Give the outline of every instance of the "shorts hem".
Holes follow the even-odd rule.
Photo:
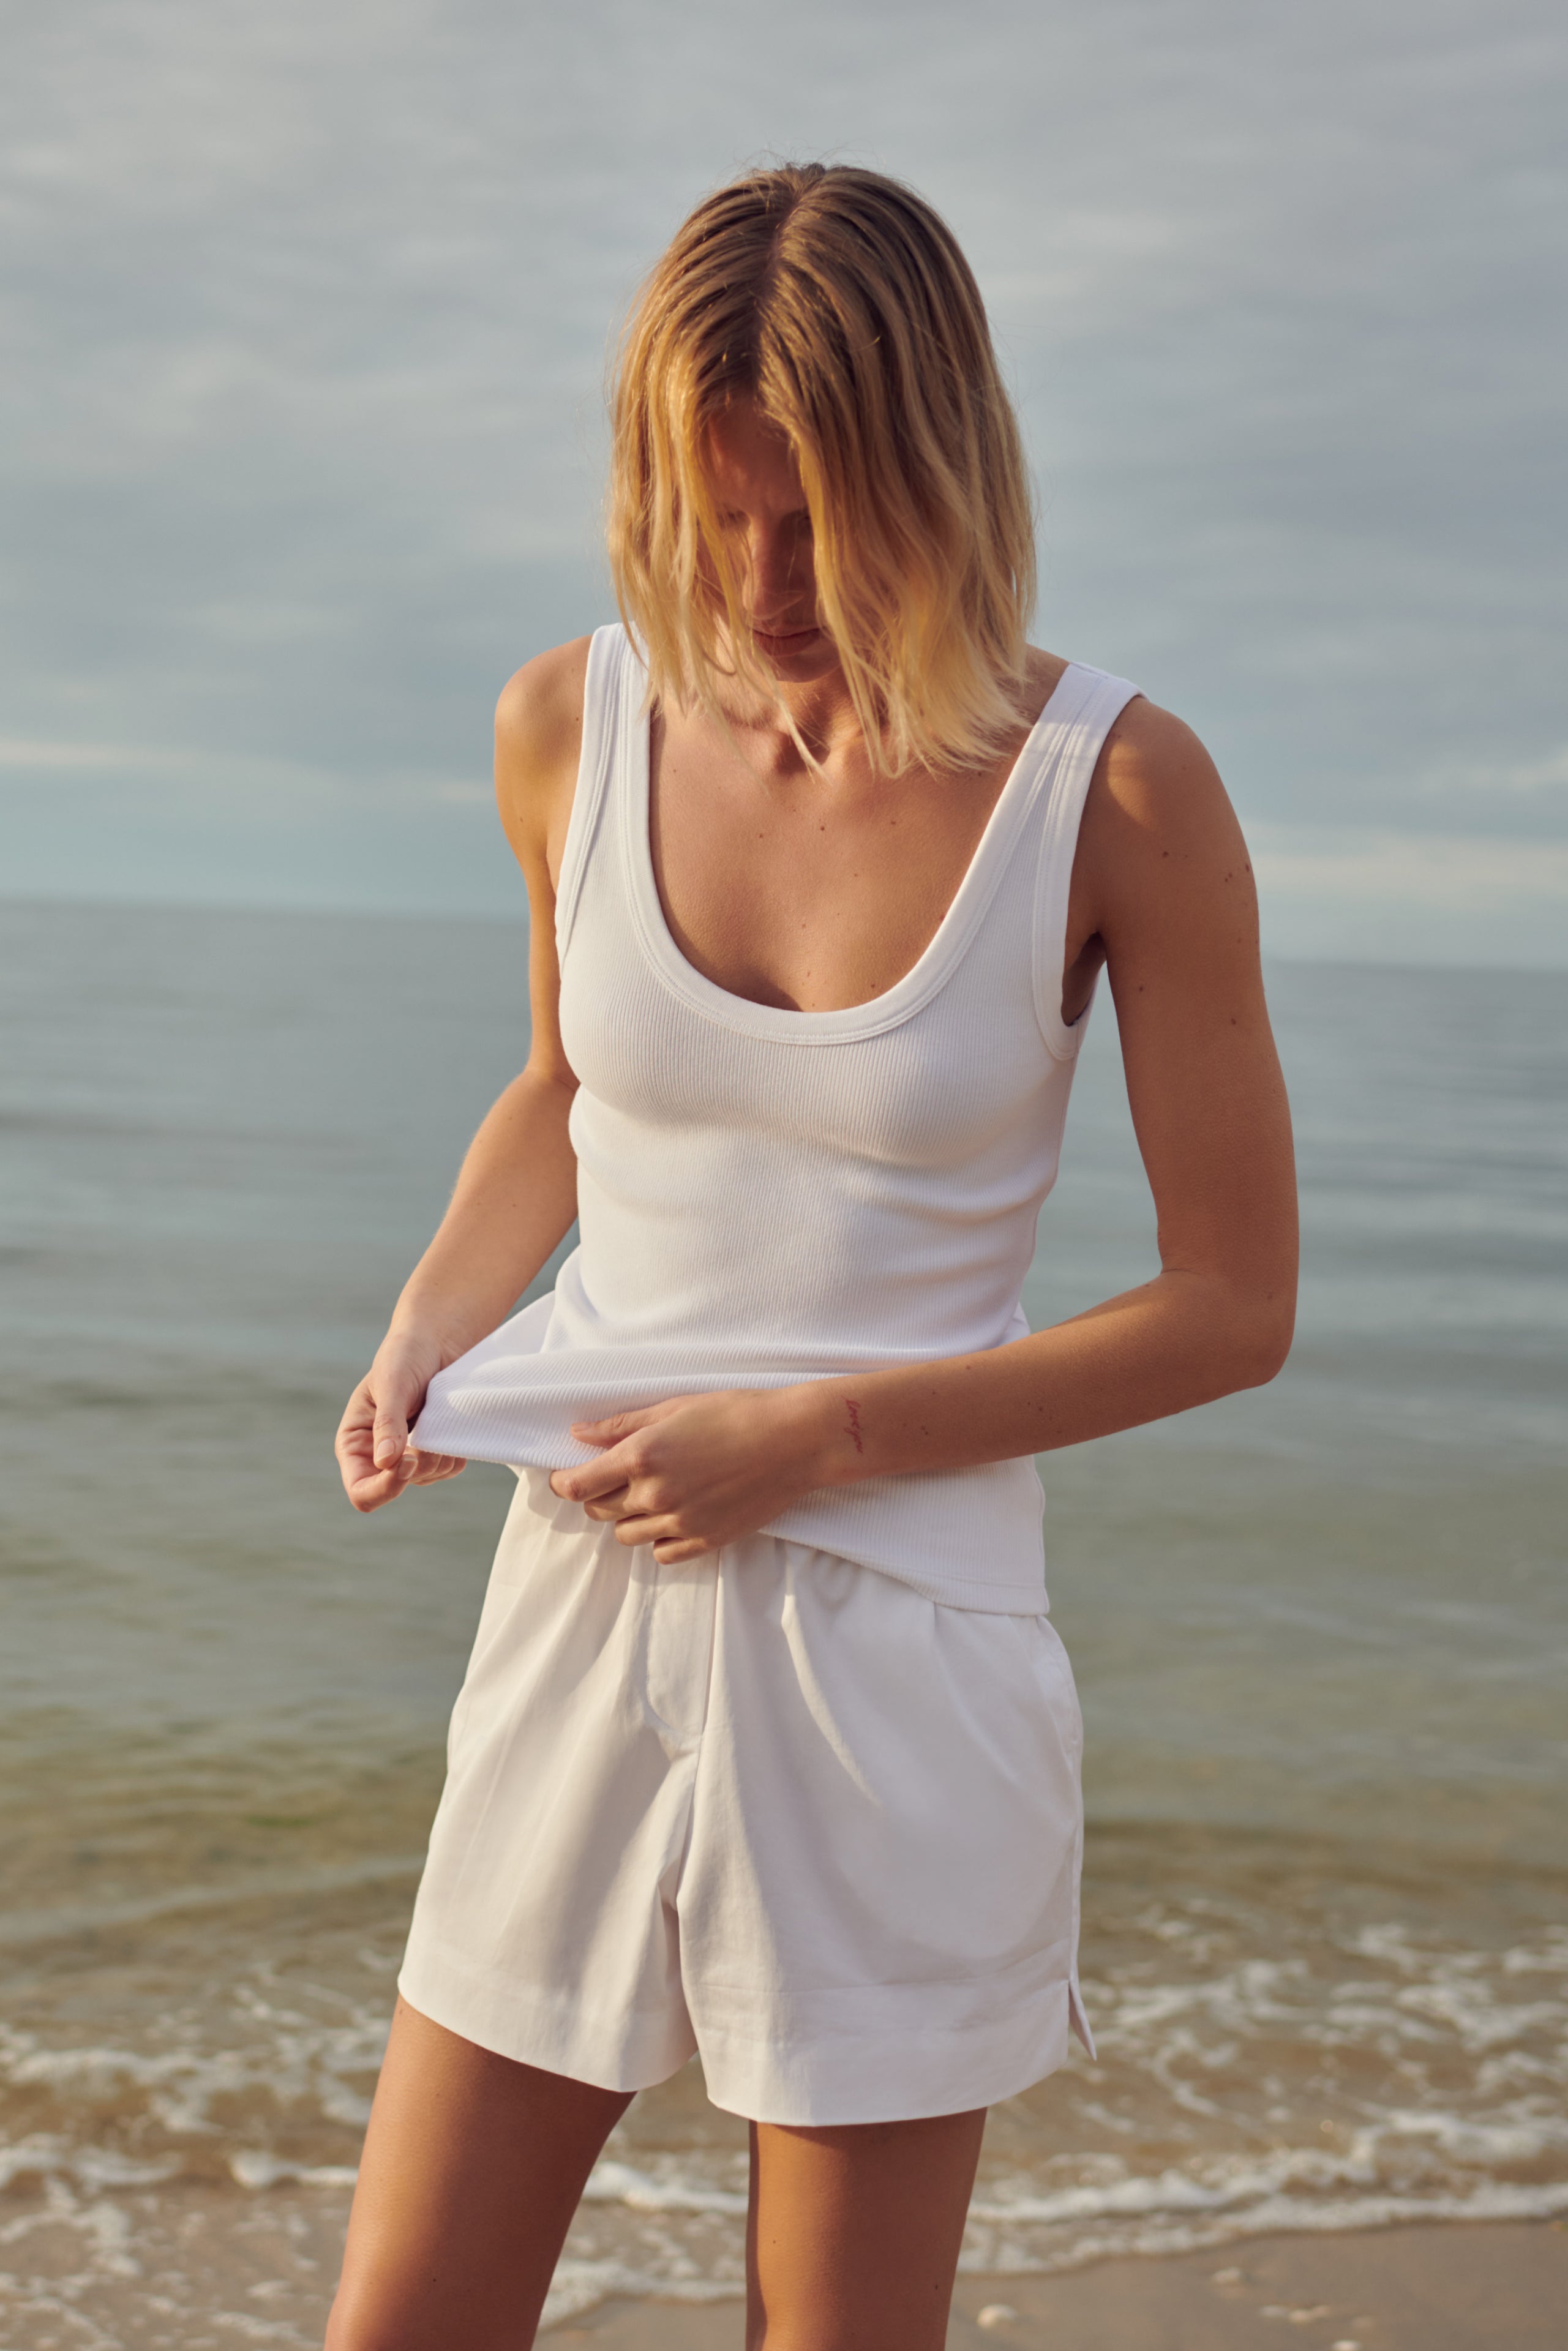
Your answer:
[[[898,2122],[971,2111],[1010,2099],[1061,2068],[1068,2055],[1071,1999],[1070,1984],[1061,1980],[1028,2001],[1023,2011],[990,2027],[970,2025],[890,2034],[883,2041],[844,2036],[783,2044],[704,2032],[698,2039],[711,2104],[757,2123],[798,2127]]]
[[[441,2027],[498,2056],[609,2091],[632,2094],[655,2086],[677,2073],[696,2050],[695,2037],[671,2034],[666,2019],[651,2020],[643,2030],[610,2027],[575,2016],[563,2018],[559,2001],[548,1994],[528,1995],[511,1984],[488,1983],[476,1972],[444,1958],[408,1956],[396,1980],[399,1994],[410,2007]]]
[[[875,2038],[860,2032],[778,2041],[714,2029],[674,2037],[662,2020],[640,2030],[562,2014],[559,2001],[549,1994],[522,1995],[514,1985],[491,1984],[452,1960],[409,1958],[399,1973],[398,1991],[409,2006],[435,2023],[493,2053],[602,2089],[630,2095],[658,2085],[698,2054],[710,2104],[755,2123],[794,2127],[830,2127],[919,2119],[988,2107],[1020,2094],[1063,2066],[1071,2037],[1087,2042],[1075,1981],[1061,1979],[1029,1999],[1005,2022],[904,2030]]]

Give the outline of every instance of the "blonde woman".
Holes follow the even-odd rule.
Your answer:
[[[782,2351],[937,2351],[988,2107],[1051,2072],[1076,2030],[1081,1725],[1070,1667],[1046,1612],[1036,1457],[1270,1379],[1288,1350],[1295,1283],[1289,1120],[1260,982],[1252,879],[1235,819],[1202,746],[1126,683],[1028,646],[1034,553],[1025,467],[975,282],[948,230],[916,194],[873,172],[816,166],[755,172],[699,204],[650,277],[626,334],[616,394],[609,546],[624,624],[538,656],[504,690],[497,719],[498,804],[531,895],[533,1037],[528,1066],[488,1114],[338,1440],[349,1499],[365,1511],[485,1457],[519,1470],[463,1692],[350,2225],[331,2351],[528,2346],[588,2171],[630,2098],[700,2053],[710,2097],[752,2124],[747,2345]],[[1065,1324],[1030,1334],[1018,1309],[1100,966],[1113,986],[1134,1118],[1158,1210],[1159,1273]],[[511,1309],[577,1217],[581,1239],[548,1301]]]

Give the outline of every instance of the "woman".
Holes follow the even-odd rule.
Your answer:
[[[1295,1273],[1289,1120],[1260,985],[1252,879],[1233,815],[1202,747],[1126,684],[1026,645],[1034,558],[1025,473],[976,286],[949,233],[918,197],[873,172],[815,166],[753,173],[700,204],[651,276],[628,329],[616,394],[610,552],[626,625],[540,655],[506,687],[497,717],[498,803],[531,894],[533,1036],[528,1068],[490,1111],[338,1440],[348,1496],[363,1511],[487,1457],[519,1471],[464,1691],[356,2196],[331,2351],[527,2346],[588,2170],[629,2098],[700,2050],[711,2097],[752,2121],[748,2345],[939,2346],[987,2106],[1050,2073],[1076,2028],[1081,1725],[1069,1666],[1046,1614],[1035,1457],[1270,1379],[1289,1348]],[[1030,1335],[1017,1306],[1100,965],[1110,968],[1137,1134],[1159,1211],[1158,1276],[1062,1325]],[[504,1320],[577,1216],[581,1238],[549,1301]]]

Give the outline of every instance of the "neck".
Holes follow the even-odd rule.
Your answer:
[[[808,766],[826,770],[867,754],[863,732],[841,669],[835,662],[830,670],[808,680],[779,679],[775,699],[738,697],[727,714],[733,727],[749,737],[768,771],[778,774],[799,772]]]

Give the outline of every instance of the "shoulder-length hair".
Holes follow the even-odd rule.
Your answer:
[[[650,696],[716,709],[727,676],[775,701],[779,683],[747,628],[744,582],[715,509],[706,464],[708,427],[732,401],[749,394],[789,440],[811,521],[817,601],[873,757],[885,771],[980,766],[1020,724],[1025,638],[1035,587],[1033,512],[1018,427],[997,363],[978,287],[951,232],[925,202],[903,183],[864,169],[810,164],[755,171],[707,196],[691,214],[643,284],[622,338],[613,394],[608,548],[621,613],[647,658]]]

